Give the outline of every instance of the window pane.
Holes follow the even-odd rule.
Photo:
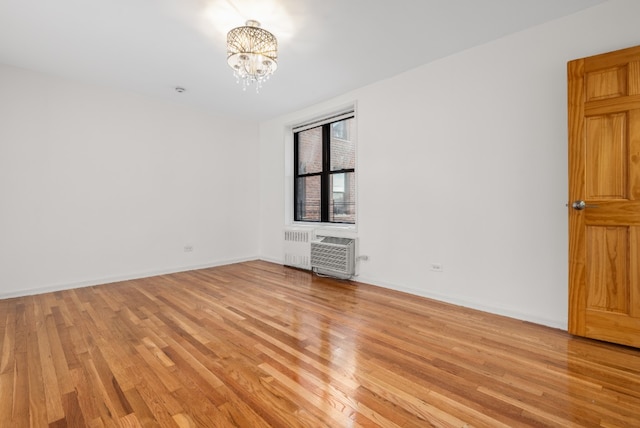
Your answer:
[[[329,214],[329,222],[351,223],[355,223],[355,173],[345,173],[331,174],[331,196]]]
[[[332,171],[355,168],[355,145],[351,138],[354,119],[350,118],[337,122],[331,124],[330,154],[331,158],[331,169]]]
[[[309,177],[301,177],[296,180],[296,207],[295,211],[296,215],[295,221],[321,221],[321,208],[320,204],[321,194],[321,176],[311,176]]]
[[[322,127],[318,127],[303,131],[298,133],[298,174],[302,175],[304,174],[322,172]]]

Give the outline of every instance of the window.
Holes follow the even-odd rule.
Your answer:
[[[356,207],[355,202],[355,143],[352,139],[354,122],[353,113],[316,126],[306,127],[302,130],[294,132],[294,221],[355,224]]]

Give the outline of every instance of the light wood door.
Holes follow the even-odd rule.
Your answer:
[[[573,334],[618,343],[640,348],[640,93],[640,46],[568,62],[569,171],[569,332]]]

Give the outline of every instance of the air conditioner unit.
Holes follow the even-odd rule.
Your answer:
[[[284,229],[284,265],[302,269],[311,270],[311,260],[310,255],[311,251],[310,246],[312,241],[315,237],[315,230],[311,228],[305,228],[289,227]]]
[[[355,273],[355,239],[338,237],[322,236],[318,236],[318,239],[311,242],[311,268],[315,273],[346,279],[351,278]]]

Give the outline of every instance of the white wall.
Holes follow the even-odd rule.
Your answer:
[[[640,1],[612,1],[568,17],[499,40],[429,64],[308,109],[260,124],[260,208],[261,258],[282,262],[282,229],[285,217],[285,190],[289,184],[284,172],[286,126],[357,100],[360,253],[369,255],[370,261],[361,263],[359,280],[566,329],[567,321],[567,221],[565,208],[567,189],[566,62],[572,59],[640,44],[637,19],[640,14]],[[429,271],[429,263],[442,263],[445,271],[438,273]]]
[[[0,297],[27,294],[38,291],[99,283],[254,258],[258,257],[258,124],[253,122],[221,117],[128,93],[68,81],[6,66],[0,66]],[[194,252],[184,253],[186,244],[193,246]]]

